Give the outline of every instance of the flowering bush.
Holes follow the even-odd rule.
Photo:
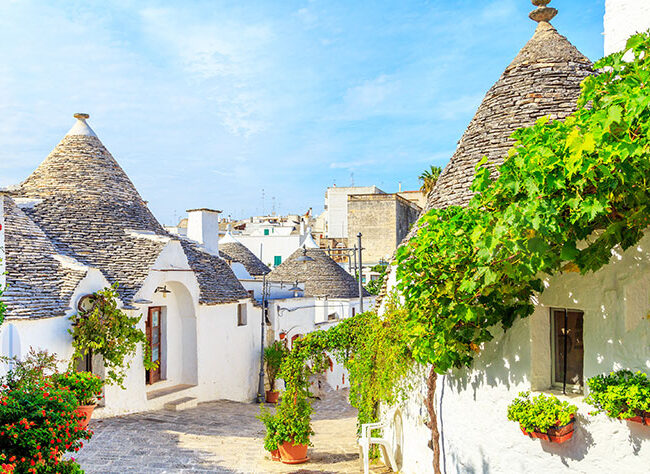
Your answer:
[[[30,350],[22,360],[15,357],[0,357],[0,361],[8,363],[11,367],[7,374],[0,379],[0,384],[4,384],[13,389],[18,387],[46,381],[49,377],[57,372],[57,366],[60,361],[54,354],[50,354],[47,350],[36,350],[30,346]]]
[[[83,445],[83,441],[91,438],[92,432],[78,427],[79,417],[75,412],[78,402],[74,394],[66,387],[58,387],[46,381],[22,385],[13,389],[4,384],[0,393],[0,463],[6,463],[2,468],[4,472],[26,473],[35,474],[50,472],[75,472],[75,463],[61,463],[61,455],[67,451],[78,451]]]
[[[62,388],[67,387],[75,396],[80,406],[89,405],[97,404],[97,400],[101,399],[101,395],[104,382],[100,377],[89,372],[68,372],[53,375],[53,380],[56,385]]]

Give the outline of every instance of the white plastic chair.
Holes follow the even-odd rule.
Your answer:
[[[397,467],[393,455],[393,448],[392,444],[388,439],[381,437],[371,437],[372,430],[379,429],[383,429],[387,427],[386,423],[377,422],[379,423],[373,423],[363,424],[361,428],[361,437],[357,440],[362,452],[364,474],[369,474],[369,454],[371,445],[378,445],[382,451],[384,459],[388,462],[392,471],[397,471]]]

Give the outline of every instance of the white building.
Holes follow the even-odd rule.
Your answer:
[[[256,394],[260,349],[259,332],[261,313],[224,260],[218,257],[216,227],[218,214],[210,209],[191,212],[191,232],[197,243],[178,239],[167,233],[153,216],[129,179],[86,122],[87,114],[77,114],[78,121],[44,161],[23,183],[0,195],[2,235],[0,256],[6,266],[6,289],[2,298],[7,306],[6,318],[0,329],[1,355],[22,357],[31,347],[45,349],[63,359],[69,359],[72,353],[69,316],[74,314],[82,297],[117,282],[120,306],[127,314],[141,316],[140,329],[148,328],[153,355],[161,363],[158,371],[144,371],[141,348],[133,360],[125,381],[125,391],[113,385],[105,388],[105,406],[97,410],[99,417],[160,408],[165,405],[180,408],[194,405],[198,402],[224,398],[241,401],[251,401]],[[92,371],[103,376],[102,361],[93,359]]]
[[[324,330],[338,323],[342,320],[353,316],[361,310],[358,282],[335,262],[322,250],[318,248],[313,240],[309,239],[305,248],[297,250],[284,262],[267,274],[267,279],[271,284],[270,291],[269,318],[274,340],[288,340],[290,345],[295,338],[317,330]],[[330,369],[324,374],[326,383],[334,390],[349,387],[348,374],[342,365],[337,363],[332,356],[330,360]],[[363,310],[369,310],[374,303],[374,298],[362,288]],[[302,291],[293,291],[289,289],[301,287]]]
[[[583,276],[570,273],[545,279],[546,290],[536,299],[534,315],[517,321],[507,332],[493,328],[494,340],[486,343],[470,368],[450,371],[436,380],[435,403],[442,472],[554,473],[561,472],[647,472],[650,458],[650,435],[647,428],[635,423],[611,419],[603,414],[592,416],[593,407],[584,403],[584,382],[590,377],[622,368],[647,371],[650,367],[650,291],[650,238],[646,235],[636,247],[614,253],[611,263],[594,273]],[[546,21],[540,21],[534,36],[487,94],[429,199],[429,207],[465,205],[471,196],[469,188],[475,164],[485,155],[496,164],[502,163],[510,144],[507,138],[516,127],[532,124],[536,118],[549,114],[554,118],[563,118],[574,109],[581,79],[589,72],[590,63]],[[402,473],[432,472],[431,430],[424,424],[430,419],[425,405],[427,367],[422,367],[422,374],[410,381],[415,385],[407,399],[396,406],[384,408],[383,419],[391,425],[385,435],[401,444],[397,450]],[[507,407],[520,391],[529,391],[554,394],[578,406],[575,434],[568,443],[554,444],[524,437],[517,424],[506,420]],[[606,38],[608,50],[625,44],[626,35],[649,28],[650,21],[643,24],[637,20],[648,15],[648,1],[607,1]],[[563,370],[559,360],[567,360],[567,377],[573,382],[572,393],[562,395]],[[563,333],[571,340],[569,345],[553,344]],[[567,311],[568,331],[557,318]],[[393,272],[389,286],[395,285]]]
[[[348,196],[352,195],[373,194],[386,194],[374,185],[365,187],[329,187],[326,192],[325,201],[326,238],[348,238]]]

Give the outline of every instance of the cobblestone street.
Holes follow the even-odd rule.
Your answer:
[[[311,461],[305,464],[292,466],[272,461],[263,448],[264,427],[256,417],[259,413],[259,405],[222,401],[201,404],[196,408],[178,412],[164,410],[100,420],[92,420],[91,425],[96,435],[78,454],[77,459],[88,474],[103,473],[184,473],[189,472],[232,473],[356,473],[361,472],[356,436],[356,411],[346,403],[347,391],[328,392],[323,400],[314,402],[313,426],[315,433],[309,453]],[[391,472],[382,466],[372,471],[378,473]]]

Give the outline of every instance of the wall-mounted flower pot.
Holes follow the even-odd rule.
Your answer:
[[[286,464],[297,464],[307,462],[310,458],[307,456],[308,444],[295,444],[288,442],[283,442],[279,447],[280,454],[282,462]]]
[[[559,421],[557,422],[556,427],[549,428],[548,432],[544,433],[539,431],[527,432],[520,424],[520,428],[523,434],[530,437],[545,440],[554,443],[561,444],[571,439],[574,433],[574,427],[575,419],[573,415],[571,415],[571,421],[567,424],[559,427]]]
[[[267,390],[266,393],[266,402],[269,403],[276,404],[278,401],[279,395],[279,391],[271,390]]]
[[[94,410],[97,405],[96,404],[92,405],[88,405],[80,406],[74,410],[76,414],[77,414],[79,418],[78,425],[81,429],[85,429],[88,425],[91,419]]]

